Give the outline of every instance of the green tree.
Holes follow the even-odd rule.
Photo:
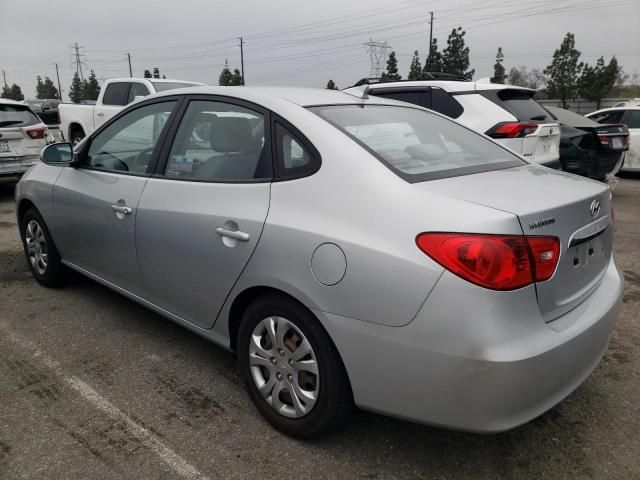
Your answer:
[[[242,76],[239,70],[238,69],[234,69],[229,85],[232,86],[238,86],[243,85],[243,81]]]
[[[78,72],[75,72],[68,93],[69,97],[73,103],[79,103],[82,99],[83,92],[82,91],[82,83],[78,74]]]
[[[44,90],[44,85],[42,79],[40,75],[38,75],[36,79],[36,98],[39,99],[45,99],[47,98],[44,93],[43,88]]]
[[[42,86],[41,93],[42,91],[43,96],[37,98],[49,99],[53,99],[60,98],[59,93],[53,82],[49,77],[45,76]]]
[[[0,97],[13,100],[19,101],[24,100],[24,96],[21,90],[21,87],[14,83],[10,87],[8,86],[3,87]]]
[[[229,86],[233,80],[233,75],[230,70],[228,66],[228,60],[225,60],[225,65],[222,71],[219,76],[219,85],[224,86]]]
[[[579,63],[580,53],[575,47],[575,36],[571,33],[567,33],[559,49],[556,49],[554,53],[552,63],[544,70],[544,74],[548,76],[547,85],[547,91],[550,97],[560,99],[564,109],[568,107],[567,100],[576,96],[578,80],[583,64]]]
[[[392,51],[389,56],[387,63],[386,72],[383,73],[381,77],[382,80],[392,81],[401,80],[402,76],[398,74],[398,65],[395,51]]]
[[[101,88],[97,80],[94,70],[91,70],[89,77],[82,82],[82,100],[97,100]]]
[[[150,71],[146,69],[144,71],[144,78],[152,78],[152,75]]]
[[[599,110],[601,101],[611,90],[615,83],[620,70],[617,60],[614,55],[607,66],[602,56],[598,59],[595,66],[585,64],[578,82],[578,89],[580,96],[590,101],[596,101],[596,110]]]
[[[447,46],[443,51],[443,71],[447,73],[455,74],[464,76],[470,80],[473,76],[476,70],[468,70],[470,65],[469,56],[469,48],[465,44],[464,36],[467,34],[461,27],[452,30],[447,40]]]
[[[338,88],[334,81],[331,78],[327,83],[327,84],[325,88],[327,89],[334,90],[338,90]]]
[[[422,78],[422,66],[419,57],[419,52],[416,50],[413,55],[408,76],[408,80],[418,80]]]
[[[504,84],[505,76],[505,69],[503,65],[502,65],[504,58],[502,47],[499,47],[497,53],[496,58],[496,62],[494,65],[494,73],[490,80],[494,83]]]
[[[433,38],[430,51],[424,66],[423,70],[423,74],[431,72],[437,73],[443,71],[443,60],[442,53],[438,51],[437,38]]]

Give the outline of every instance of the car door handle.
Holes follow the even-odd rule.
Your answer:
[[[103,112],[99,112],[95,114],[98,116],[102,116],[101,117],[105,115]]]
[[[122,205],[117,205],[117,204],[111,206],[113,211],[117,213],[120,213],[125,215],[129,215],[132,213],[132,209],[130,207]]]
[[[221,236],[226,237],[232,238],[237,240],[246,242],[250,240],[250,235],[244,232],[237,230],[236,231],[228,230],[222,227],[216,228],[216,233]]]

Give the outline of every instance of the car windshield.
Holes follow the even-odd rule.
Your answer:
[[[157,93],[173,89],[183,88],[188,87],[199,86],[198,84],[187,82],[155,82],[154,80],[153,84]]]
[[[18,127],[33,125],[39,123],[40,121],[29,109],[27,106],[21,105],[0,104],[0,127],[13,127],[20,126]]]
[[[455,176],[523,165],[526,163],[510,152],[484,137],[443,117],[424,110],[408,107],[385,105],[334,105],[328,106],[309,107],[310,109],[358,142],[404,179],[411,182]]]

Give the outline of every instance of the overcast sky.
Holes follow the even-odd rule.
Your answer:
[[[434,34],[443,50],[450,29],[462,25],[467,31],[466,40],[471,52],[471,67],[476,69],[475,78],[491,76],[497,46],[503,46],[506,70],[515,65],[525,65],[529,68],[545,68],[567,31],[574,33],[583,61],[594,63],[601,54],[607,60],[615,54],[627,74],[640,73],[640,0],[507,0],[405,0],[394,2],[379,0],[264,1],[252,0],[207,1],[189,0],[157,0],[150,2],[131,0],[0,0],[0,67],[6,71],[7,82],[21,85],[27,99],[35,97],[35,75],[49,76],[55,81],[55,62],[59,65],[61,83],[65,96],[74,71],[71,45],[77,42],[81,47],[84,73],[94,68],[99,80],[129,75],[126,53],[131,53],[134,76],[142,76],[144,69],[159,68],[167,77],[215,84],[226,58],[233,69],[240,66],[239,36],[245,39],[245,75],[247,84],[287,85],[324,87],[331,77],[342,89],[369,75],[370,59],[363,43],[369,40],[386,41],[398,55],[401,74],[406,77],[413,50],[419,50],[422,61],[428,44],[428,11],[434,11]]]

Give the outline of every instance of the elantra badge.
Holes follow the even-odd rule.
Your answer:
[[[532,230],[553,224],[555,223],[556,219],[552,217],[548,217],[550,218],[545,218],[538,221],[532,222],[529,223],[529,229]]]

